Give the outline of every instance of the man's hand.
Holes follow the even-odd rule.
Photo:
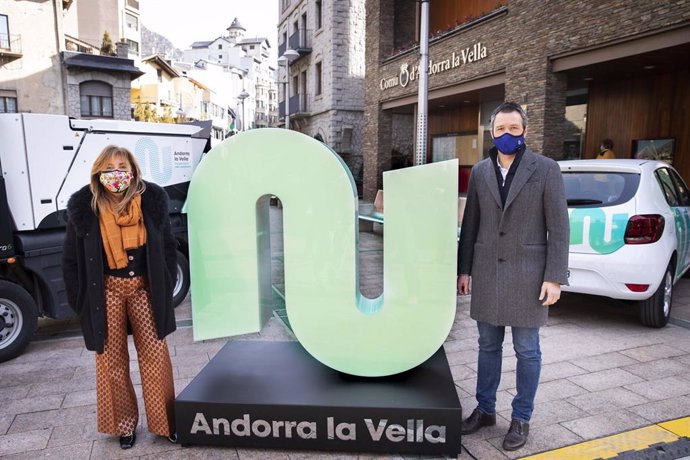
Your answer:
[[[542,285],[539,300],[543,300],[542,305],[546,306],[550,306],[556,303],[560,299],[561,289],[560,284],[553,282],[545,281]]]
[[[462,274],[457,277],[457,292],[462,295],[468,295],[470,292],[470,275]]]

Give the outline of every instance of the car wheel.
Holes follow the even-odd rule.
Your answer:
[[[0,363],[19,356],[29,342],[37,324],[37,308],[33,299],[26,290],[17,284],[6,281],[0,280]]]
[[[185,298],[189,290],[190,284],[190,280],[189,263],[186,257],[179,249],[177,252],[177,274],[173,292],[173,307],[177,307]]]
[[[646,326],[658,328],[664,327],[669,321],[672,302],[673,280],[673,270],[670,263],[663,276],[662,281],[654,294],[647,300],[640,301],[640,321]]]

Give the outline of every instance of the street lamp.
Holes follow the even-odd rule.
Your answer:
[[[239,93],[237,97],[241,101],[242,109],[242,131],[246,130],[245,109],[244,103],[245,99],[249,97],[249,93],[244,90],[243,88],[242,92]]]
[[[180,93],[178,94],[179,98],[179,106],[177,110],[176,109],[176,114],[178,117],[179,121],[181,121],[185,114],[185,112],[182,106],[182,94]]]
[[[289,104],[289,84],[290,74],[289,70],[291,62],[295,61],[300,56],[298,52],[292,49],[288,48],[281,57],[278,58],[278,63],[286,65],[286,70],[285,93],[285,128],[290,130],[290,122],[289,117],[290,113]]]

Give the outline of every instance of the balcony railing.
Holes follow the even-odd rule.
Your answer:
[[[288,41],[290,48],[298,52],[302,56],[311,53],[312,49],[311,48],[311,30],[307,29],[299,29],[290,36]]]
[[[0,58],[9,58],[9,60],[13,60],[22,57],[21,36],[17,34],[4,34],[0,33]]]
[[[305,93],[299,93],[301,94],[294,95],[289,98],[289,113],[291,117],[298,117],[310,116],[311,106],[310,95]],[[280,101],[278,105],[278,117],[281,118],[285,117],[285,101]]]

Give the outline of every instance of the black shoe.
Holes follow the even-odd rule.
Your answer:
[[[461,423],[461,434],[471,434],[479,430],[480,428],[488,426],[492,426],[496,424],[496,417],[494,413],[493,415],[485,413],[478,408],[476,408],[469,417]]]
[[[131,433],[120,436],[120,447],[123,449],[129,449],[133,447],[135,443],[136,439],[136,435],[134,431]]]
[[[503,443],[503,449],[509,451],[513,451],[518,449],[525,445],[529,432],[529,423],[524,423],[517,420],[513,419],[508,432],[505,437]]]
[[[177,438],[177,432],[173,433],[169,436],[167,437],[168,441],[174,444],[176,444],[178,439]]]

